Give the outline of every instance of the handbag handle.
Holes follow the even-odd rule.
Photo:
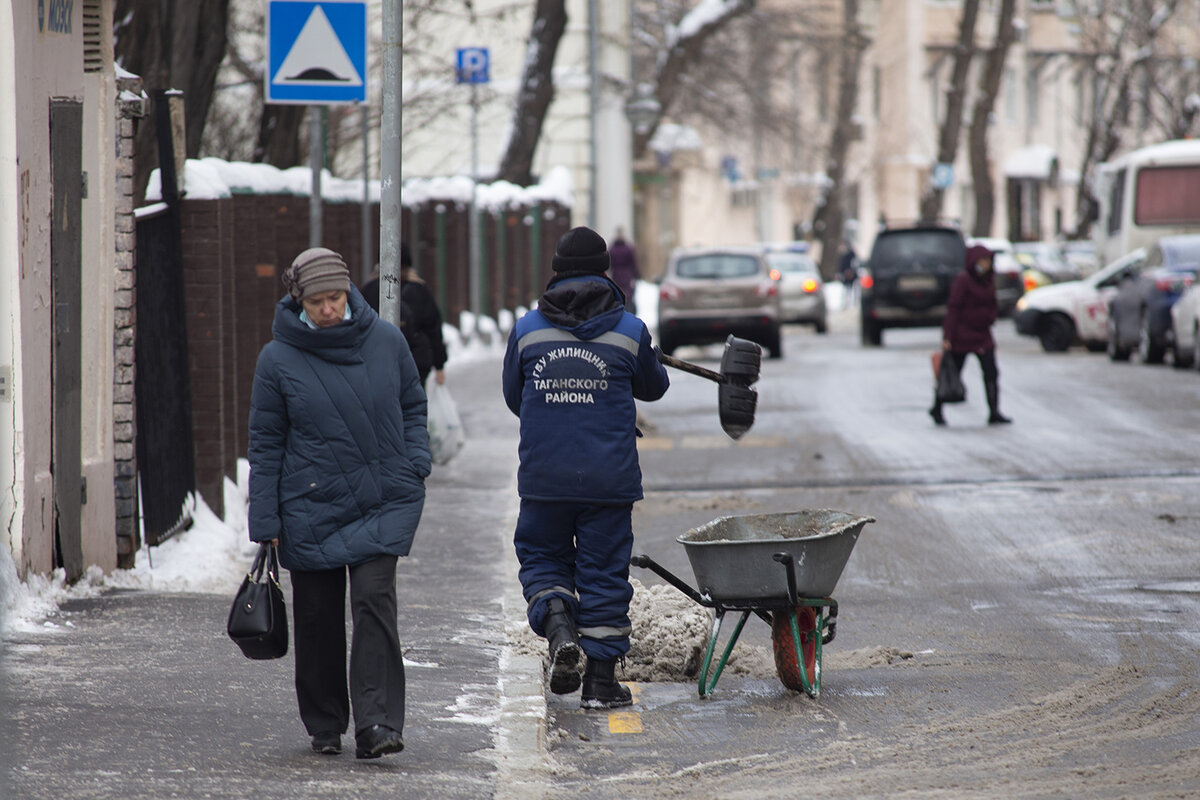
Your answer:
[[[257,583],[261,582],[264,570],[269,580],[277,586],[279,585],[279,565],[277,547],[269,542],[262,542],[247,576],[251,581]]]

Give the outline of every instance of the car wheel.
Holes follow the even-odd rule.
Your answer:
[[[782,352],[782,334],[780,329],[776,328],[773,332],[769,333],[765,345],[771,359],[781,359],[783,355]]]
[[[1165,353],[1163,347],[1155,342],[1150,329],[1149,315],[1143,310],[1140,318],[1138,344],[1138,355],[1141,363],[1156,364],[1163,362]]]
[[[665,355],[672,356],[677,346],[677,344],[670,338],[664,335],[660,335],[658,343],[660,349]]]
[[[1179,340],[1179,336],[1174,333],[1174,329],[1172,328],[1171,346],[1173,367],[1180,369],[1186,369],[1194,366],[1194,346],[1190,348],[1182,347]]]
[[[825,317],[822,317],[816,321],[814,326],[816,333],[821,334],[827,333],[827,321]]]
[[[878,324],[864,318],[861,324],[861,341],[863,346],[881,346],[882,342],[882,330]]]
[[[1192,362],[1193,366],[1200,369],[1200,324],[1193,326]]]
[[[1125,361],[1129,360],[1130,352],[1128,348],[1123,346],[1119,340],[1116,321],[1110,310],[1109,318],[1106,324],[1107,330],[1107,354],[1111,361]]]
[[[1050,314],[1042,318],[1039,323],[1037,333],[1041,345],[1046,352],[1059,352],[1066,351],[1074,341],[1075,335],[1074,325],[1067,316],[1060,314]]]

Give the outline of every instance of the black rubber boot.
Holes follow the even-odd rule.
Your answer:
[[[550,673],[550,690],[556,694],[565,694],[573,692],[580,687],[581,679],[577,667],[580,653],[575,623],[564,601],[558,597],[547,601],[547,610],[543,626],[549,645]]]
[[[632,692],[614,678],[616,660],[602,661],[588,658],[585,670],[581,700],[581,709],[607,709],[632,705]]]
[[[999,394],[998,383],[992,382],[985,385],[986,392],[989,410],[988,424],[1007,424],[1011,423],[1011,419],[1001,414],[999,410]]]
[[[936,402],[928,412],[936,425],[941,426],[947,425],[942,412],[941,404]]]

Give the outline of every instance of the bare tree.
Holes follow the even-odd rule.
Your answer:
[[[1094,166],[1110,159],[1120,147],[1122,134],[1129,124],[1134,76],[1151,61],[1159,35],[1175,13],[1177,0],[1169,0],[1152,8],[1146,0],[1116,0],[1116,6],[1110,9],[1102,2],[1090,26],[1083,34],[1084,43],[1095,55],[1090,73],[1092,81],[1090,110],[1086,122],[1086,136],[1080,173],[1083,177],[1078,186],[1076,195],[1077,221],[1071,238],[1085,238],[1090,235],[1091,222],[1098,208],[1090,178]]]
[[[655,43],[655,58],[654,73],[650,83],[650,95],[657,102],[659,113],[652,122],[634,133],[633,157],[640,157],[657,130],[663,117],[671,112],[683,88],[687,74],[704,55],[706,42],[733,20],[746,14],[756,8],[756,0],[722,0],[715,12],[710,5],[700,9],[701,13],[688,13],[676,25],[666,24],[664,40]]]
[[[940,127],[937,164],[953,164],[956,156],[965,100],[967,79],[971,61],[975,53],[975,30],[978,13],[979,0],[964,0],[958,38],[954,54],[952,78],[946,93],[946,111]],[[920,219],[924,221],[936,221],[940,215],[944,190],[930,182],[920,202]]]
[[[976,236],[990,236],[994,218],[996,190],[991,174],[987,137],[987,132],[1001,83],[1005,62],[1016,33],[1013,23],[1015,0],[1001,0],[995,40],[987,56],[978,93],[973,109],[969,134],[969,152],[976,211],[972,232]]]
[[[532,165],[546,115],[555,93],[552,71],[559,44],[568,21],[564,0],[537,0],[520,86],[513,111],[512,132],[502,157],[496,178],[527,187],[533,182]]]
[[[183,92],[186,105],[186,154],[194,158],[200,153],[201,143],[218,71],[226,49],[229,0],[117,0],[114,7],[114,58],[125,69],[141,76],[146,91],[175,89]],[[150,173],[158,164],[153,116],[139,122],[135,140],[134,173],[134,196],[139,200],[143,197]]]
[[[858,82],[863,54],[867,42],[858,23],[858,0],[843,0],[843,33],[839,68],[837,112],[828,150],[826,172],[829,183],[814,216],[814,228],[820,236],[822,244],[821,274],[828,281],[836,274],[845,221],[844,204],[844,186],[846,161],[850,143],[854,137],[854,114],[857,103]]]

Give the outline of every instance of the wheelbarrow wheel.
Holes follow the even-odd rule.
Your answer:
[[[793,641],[793,635],[788,613],[781,611],[774,613],[772,620],[772,640],[777,673],[782,683],[789,689],[795,691],[806,691],[797,663],[796,650]],[[816,677],[816,629],[817,611],[814,607],[800,606],[795,609],[802,642],[802,653],[809,686],[815,685]]]

